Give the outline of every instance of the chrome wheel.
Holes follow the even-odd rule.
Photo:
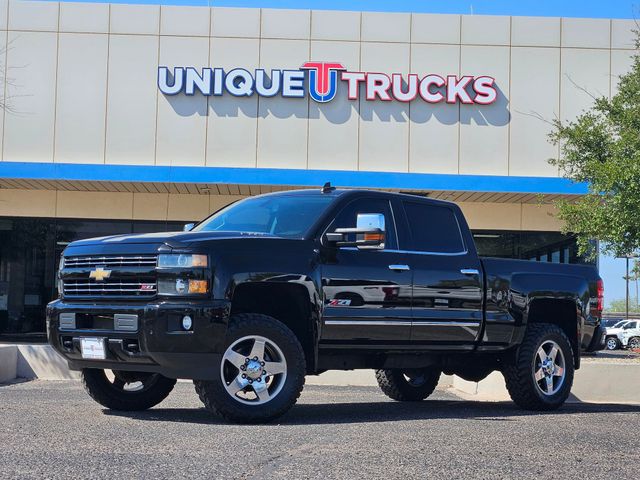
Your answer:
[[[419,370],[407,370],[402,373],[405,379],[411,386],[415,387],[419,387],[425,384],[427,380],[425,375],[423,371]]]
[[[618,347],[618,343],[617,339],[611,337],[607,339],[606,348],[609,350],[616,350]]]
[[[533,375],[539,390],[543,395],[550,396],[556,394],[564,384],[565,378],[565,360],[563,352],[557,343],[552,340],[547,340],[538,348],[533,364]]]
[[[105,375],[107,379],[115,389],[125,392],[141,392],[149,389],[153,384],[158,376],[158,374],[139,372],[116,371],[112,370],[105,370]]]
[[[634,337],[630,339],[628,343],[629,348],[634,349],[632,350],[640,349],[640,337]]]
[[[285,383],[287,375],[287,366],[285,356],[276,343],[265,337],[252,335],[240,338],[228,347],[223,356],[221,364],[221,377],[227,393],[235,400],[243,404],[258,405],[269,402],[279,394]]]

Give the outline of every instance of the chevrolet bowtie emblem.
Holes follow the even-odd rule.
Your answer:
[[[97,281],[102,281],[105,279],[110,277],[111,271],[112,270],[106,270],[102,267],[97,267],[96,269],[91,271],[89,277],[96,280]]]

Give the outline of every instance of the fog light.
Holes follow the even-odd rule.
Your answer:
[[[187,283],[185,280],[181,279],[177,279],[175,285],[175,289],[177,293],[182,294],[180,293],[185,293],[187,290]]]
[[[187,331],[191,330],[193,325],[192,323],[192,319],[191,317],[187,315],[188,316],[184,316],[182,320],[182,326],[185,331]]]
[[[193,294],[203,294],[207,292],[207,281],[205,280],[189,280],[188,289],[188,293]]]

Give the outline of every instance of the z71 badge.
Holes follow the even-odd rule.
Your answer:
[[[334,306],[350,306],[351,304],[351,300],[349,299],[334,299],[330,300],[329,305]]]

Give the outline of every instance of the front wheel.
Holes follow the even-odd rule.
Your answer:
[[[382,391],[389,397],[398,401],[420,401],[425,399],[432,394],[438,383],[441,374],[441,370],[431,367],[426,368],[412,369],[388,369],[376,370],[376,379]]]
[[[215,369],[215,379],[211,381],[194,381],[196,391],[207,409],[229,421],[240,423],[252,423],[267,422],[284,414],[295,404],[303,388],[306,369],[304,353],[299,341],[291,330],[279,321],[265,315],[253,314],[241,314],[232,316],[227,337],[227,347],[219,364]]]
[[[606,349],[609,350],[614,350],[618,349],[620,345],[619,340],[615,337],[608,337],[606,341]]]
[[[574,374],[573,351],[569,340],[561,328],[554,324],[529,324],[523,342],[518,349],[514,359],[503,370],[507,389],[513,401],[522,408],[530,410],[553,410],[559,408],[569,396],[573,381]]]
[[[167,378],[157,373],[114,371],[108,376],[105,370],[99,369],[82,369],[82,382],[87,393],[97,402],[107,408],[115,410],[132,411],[146,410],[162,402],[170,393],[176,384],[176,380]]]

